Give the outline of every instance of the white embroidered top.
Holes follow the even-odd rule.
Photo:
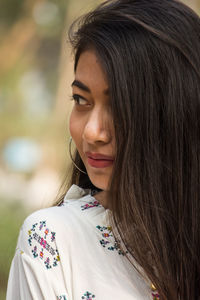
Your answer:
[[[152,296],[149,286],[130,263],[118,246],[112,234],[112,230],[108,222],[108,215],[110,211],[106,209],[93,197],[74,184],[67,193],[61,206],[44,209],[38,211],[29,216],[25,221],[21,229],[19,236],[15,255],[11,267],[8,284],[7,295],[7,300],[43,300],[41,299],[50,300],[56,299],[69,300],[111,300],[115,299],[124,300],[151,300]]]

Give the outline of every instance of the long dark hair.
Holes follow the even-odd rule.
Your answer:
[[[114,222],[129,252],[142,268],[148,277],[158,289],[161,299],[166,300],[200,299],[200,158],[200,19],[193,11],[180,2],[171,0],[109,0],[100,5],[93,11],[81,18],[73,24],[70,30],[70,38],[75,54],[75,71],[81,53],[90,48],[95,49],[107,76],[110,94],[110,100],[115,129],[117,152],[111,184],[109,204],[113,213]],[[74,170],[71,182],[86,187],[92,185],[88,177]],[[83,164],[77,152],[76,159],[77,163],[83,168]]]

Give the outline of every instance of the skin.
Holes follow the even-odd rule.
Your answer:
[[[110,110],[110,106],[108,86],[105,74],[97,57],[94,50],[89,50],[82,53],[80,56],[75,74],[75,80],[72,84],[72,92],[74,100],[74,105],[70,119],[70,132],[78,151],[85,166],[89,177],[92,183],[97,187],[105,191],[100,193],[96,197],[107,208],[106,193],[109,189],[115,155],[115,144],[114,129]],[[108,156],[110,160],[107,166],[93,167],[88,159],[88,152]]]

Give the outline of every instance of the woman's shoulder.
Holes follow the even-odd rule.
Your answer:
[[[105,210],[101,204],[92,196],[91,196],[89,192],[75,185],[73,185],[68,191],[65,196],[63,200],[59,205],[41,209],[36,211],[32,213],[26,218],[22,227],[30,227],[33,223],[38,225],[41,229],[42,224],[50,223],[48,224],[54,226],[60,225],[64,223],[72,223],[74,218],[78,217],[79,221],[81,221],[81,216],[85,217],[91,208],[97,208],[101,212]],[[96,216],[96,211],[95,214]]]
[[[17,244],[17,248],[21,253],[25,253],[30,257],[44,263],[47,268],[52,268],[58,264],[60,259],[60,253],[62,253],[63,249],[70,249],[76,245],[82,240],[85,233],[89,234],[89,231],[93,235],[94,229],[94,223],[96,224],[97,219],[102,220],[104,215],[104,208],[89,194],[85,192],[77,186],[73,186],[66,195],[62,204],[58,206],[51,207],[39,210],[29,215],[25,220],[21,228]]]
[[[58,237],[58,238],[62,236],[64,232],[69,235],[73,235],[74,232],[80,232],[94,222],[97,222],[97,219],[102,220],[103,223],[105,209],[101,206],[99,202],[86,191],[81,188],[77,186],[73,185],[66,194],[63,201],[59,206],[55,206],[47,208],[41,209],[29,215],[25,220],[21,228],[19,239],[22,241],[27,240],[29,245],[31,244],[33,240],[38,240],[38,242],[42,242],[42,239],[53,241]]]

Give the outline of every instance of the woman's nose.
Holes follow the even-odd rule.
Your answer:
[[[107,114],[104,112],[96,110],[97,111],[92,111],[88,117],[87,121],[84,128],[83,134],[83,138],[87,143],[94,144],[99,142],[104,143],[108,143],[111,137],[111,135],[109,127],[109,122]]]

